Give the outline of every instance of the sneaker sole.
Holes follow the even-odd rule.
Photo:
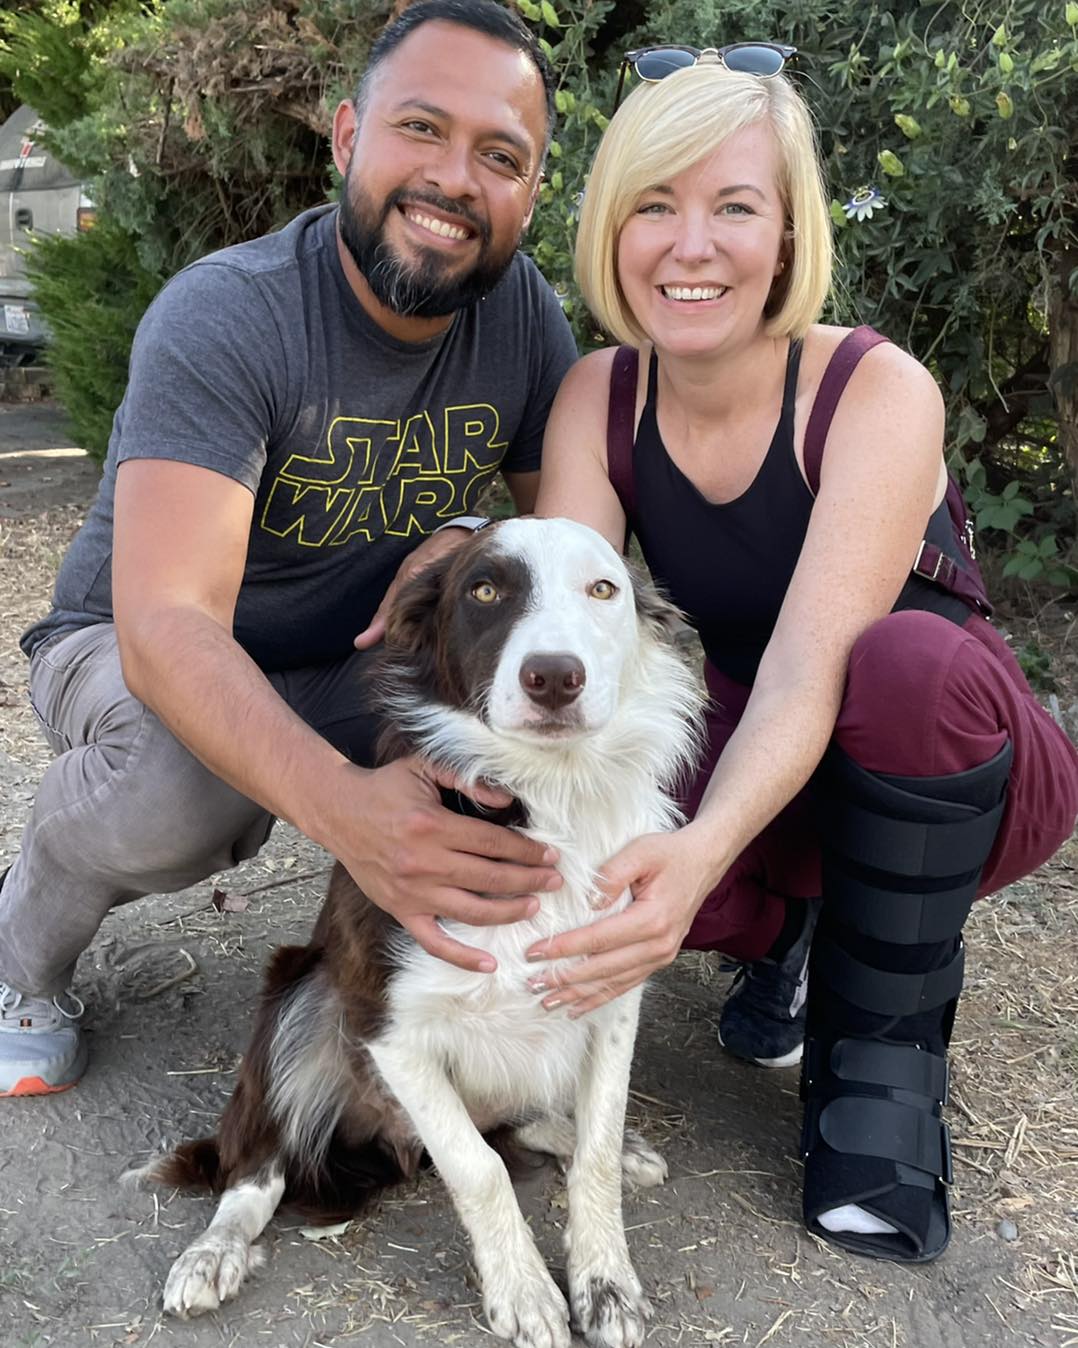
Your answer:
[[[39,1076],[26,1076],[19,1079],[14,1086],[6,1090],[0,1090],[0,1098],[15,1098],[37,1096],[64,1092],[76,1086],[84,1074],[88,1060],[88,1047],[84,1038],[80,1038],[75,1056],[68,1068],[68,1079],[61,1082],[50,1082]]]
[[[64,1092],[73,1088],[78,1083],[74,1081],[59,1085],[51,1085],[47,1083],[40,1077],[27,1077],[21,1079],[13,1088],[7,1091],[0,1092],[0,1098],[10,1098],[41,1095]]]
[[[764,1068],[780,1068],[796,1066],[801,1062],[803,1055],[803,1042],[787,1054],[774,1058],[747,1058],[735,1053],[725,1045],[720,1032],[716,1032],[719,1045],[733,1056],[744,1062],[748,1062]]]

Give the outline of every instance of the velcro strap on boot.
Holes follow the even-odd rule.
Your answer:
[[[856,1083],[917,1094],[946,1106],[949,1095],[949,1068],[946,1058],[914,1045],[901,1045],[875,1040],[839,1039],[829,1046],[826,1041],[809,1038],[805,1040],[801,1097],[805,1100],[808,1089],[815,1086],[827,1092],[834,1091],[836,1081],[845,1084]]]
[[[953,1176],[949,1130],[942,1120],[930,1112],[890,1100],[851,1096],[844,1096],[829,1101],[820,1111],[817,1122],[819,1137],[838,1153],[876,1157],[909,1166],[952,1184]]]
[[[829,893],[829,912],[840,922],[869,937],[899,944],[924,944],[941,942],[960,934],[972,905],[977,884],[967,881],[955,888],[927,893],[910,893],[883,889],[843,869],[840,884],[828,885],[828,873],[834,861],[824,857],[824,891]]]
[[[829,830],[828,845],[840,855],[878,870],[901,876],[934,877],[956,876],[981,869],[990,851],[1005,809],[1005,801],[986,812],[947,822],[923,822],[894,818],[847,800]]]
[[[945,1105],[948,1099],[949,1073],[947,1060],[925,1049],[876,1041],[841,1039],[833,1045],[830,1056],[830,1067],[834,1076],[844,1082],[856,1082],[919,1094]]]
[[[863,1010],[889,1018],[914,1015],[942,1006],[958,997],[963,987],[965,951],[961,946],[949,964],[932,972],[907,974],[882,971],[857,959],[840,948],[829,936],[817,933],[811,975],[847,1000]]]

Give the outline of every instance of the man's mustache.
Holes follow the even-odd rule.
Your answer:
[[[396,188],[387,198],[380,224],[384,224],[390,211],[408,205],[427,205],[450,216],[466,221],[475,231],[483,245],[489,244],[491,236],[490,224],[477,215],[473,208],[460,202],[456,202],[434,191],[406,191]]]

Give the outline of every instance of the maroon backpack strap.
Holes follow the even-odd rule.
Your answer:
[[[859,326],[851,331],[836,348],[825,370],[806,428],[804,451],[805,476],[814,497],[818,494],[825,443],[838,402],[857,364],[868,351],[889,339],[867,326]],[[926,537],[921,543],[911,572],[957,596],[987,617],[992,611],[972,550],[972,524],[966,517],[961,488],[951,475],[946,498],[955,538],[968,566],[964,567]]]
[[[635,412],[638,372],[638,351],[630,346],[621,346],[615,353],[611,371],[607,428],[607,462],[609,479],[625,512],[629,528],[635,512],[635,495],[633,475],[633,449]]]
[[[912,573],[957,596],[986,617],[990,617],[993,611],[973,549],[973,521],[968,515],[965,500],[959,483],[953,474],[949,474],[947,491],[945,496],[951,528],[962,562],[951,556],[927,537],[920,544]]]
[[[805,435],[804,450],[804,465],[806,478],[813,496],[818,495],[822,462],[827,435],[840,398],[856,366],[868,351],[889,339],[867,326],[859,326],[851,331],[836,348],[824,372],[810,415]]]

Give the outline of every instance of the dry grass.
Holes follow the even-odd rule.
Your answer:
[[[1072,842],[1035,875],[977,907],[968,928],[969,973],[953,1050],[954,1072],[951,1112],[955,1146],[964,1163],[957,1212],[982,1226],[1009,1219],[1017,1225],[1026,1267],[1014,1297],[1019,1310],[1037,1299],[1056,1298],[1064,1318],[1068,1312],[1078,1335],[1078,998],[1078,884],[1075,880],[1078,844]]]

